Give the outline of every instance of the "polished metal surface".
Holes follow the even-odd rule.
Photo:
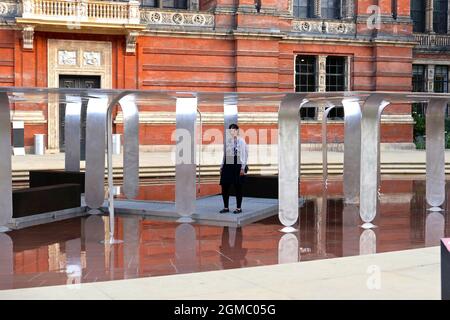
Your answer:
[[[199,121],[199,127],[198,132],[199,130],[198,141],[198,163],[197,167],[198,171],[197,190],[198,193],[200,193],[201,179],[201,173],[203,144],[203,126],[202,113],[197,108],[197,112]]]
[[[433,207],[439,207],[444,203],[445,199],[445,109],[447,105],[447,101],[430,99],[426,111],[426,182],[426,199],[428,204]]]
[[[382,111],[390,102],[385,100],[385,95],[379,94],[372,94],[364,102],[362,108],[361,135],[361,149],[360,194],[360,217],[364,222],[369,223],[375,218],[377,211],[378,194],[379,184],[379,172],[380,132],[380,120]]]
[[[227,161],[228,157],[225,156],[227,152],[227,144],[233,145],[233,138],[230,133],[229,126],[232,124],[238,124],[238,107],[237,94],[226,94],[224,97],[224,141],[224,154],[225,158],[224,161]]]
[[[296,223],[298,218],[299,196],[299,166],[300,156],[299,139],[300,141],[299,132],[300,123],[299,112],[301,107],[305,103],[304,96],[295,94],[287,94],[280,104],[278,115],[278,124],[279,128],[278,135],[278,171],[279,179],[278,183],[279,187],[279,218],[282,224],[286,227],[291,227]],[[291,228],[289,231],[293,231]]]
[[[357,99],[343,99],[342,103],[344,110],[344,158],[343,179],[344,197],[346,203],[359,203],[360,181],[361,151],[361,109]]]
[[[89,98],[87,110],[86,137],[86,164],[85,187],[85,198],[87,206],[94,209],[101,207],[103,203],[105,194],[104,184],[105,166],[106,134],[106,129],[108,102],[107,96],[98,95],[94,97]]]
[[[124,144],[123,161],[124,165],[123,174],[123,189],[125,196],[129,199],[137,198],[139,186],[139,113],[135,98],[133,95],[128,95],[123,97],[119,101],[119,103],[123,112],[124,122]],[[112,110],[110,105],[110,110]]]
[[[177,213],[183,217],[190,217],[195,211],[196,189],[196,149],[195,132],[197,109],[197,98],[178,98],[176,102],[176,151],[175,158],[176,172],[175,205]]]
[[[336,106],[329,103],[328,102],[328,106],[323,113],[322,118],[322,162],[323,172],[322,174],[323,178],[323,182],[325,186],[327,185],[328,175],[328,155],[327,134],[327,121],[329,113]]]
[[[13,289],[13,282],[11,277],[14,273],[14,250],[12,239],[8,235],[4,233],[0,233],[0,273],[2,281],[1,289]]]
[[[11,133],[10,110],[9,100],[6,93],[0,92],[0,209],[0,227],[5,226],[9,223],[12,217],[12,187],[11,164],[11,153],[12,149],[11,142]]]
[[[296,235],[292,233],[287,233],[282,236],[279,241],[278,246],[278,264],[291,263],[295,263],[299,261],[299,244],[298,239]]]
[[[66,101],[67,99],[65,110],[65,124],[64,128],[65,150],[65,171],[73,171],[80,172],[80,147],[81,125],[81,114],[82,102],[80,97],[74,96],[66,96]]]

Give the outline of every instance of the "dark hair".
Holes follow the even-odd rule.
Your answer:
[[[238,125],[233,123],[234,124],[230,124],[229,129],[237,129],[235,130],[239,129]]]

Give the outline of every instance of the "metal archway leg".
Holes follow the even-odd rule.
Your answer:
[[[134,96],[126,96],[120,99],[119,103],[123,112],[124,122],[124,150],[123,159],[124,167],[123,171],[124,177],[123,188],[125,196],[129,199],[133,199],[138,195],[139,187],[139,113]]]
[[[82,105],[81,98],[76,96],[66,96],[65,121],[64,133],[65,147],[65,171],[73,171],[80,172],[80,143],[81,131],[80,127],[81,119],[81,111]]]
[[[299,131],[300,124],[299,117],[299,111],[301,107],[305,102],[303,98],[293,94],[287,94],[280,104],[278,115],[278,123],[279,127],[278,134],[278,160],[279,210],[279,218],[281,222],[285,227],[281,230],[284,232],[292,232],[296,230],[291,226],[297,222],[298,218],[299,196],[299,169],[300,155],[299,140],[300,142]]]
[[[426,196],[427,203],[436,209],[433,210],[439,210],[437,207],[441,206],[445,200],[445,143],[444,139],[445,123],[445,110],[447,103],[446,101],[431,99],[428,104],[426,112]]]
[[[11,145],[10,112],[9,99],[6,93],[0,93],[0,209],[0,232],[4,232],[10,230],[5,226],[12,220],[12,186],[11,163]]]
[[[323,178],[323,182],[326,189],[328,177],[328,160],[327,135],[327,120],[329,112],[335,107],[335,106],[330,103],[328,103],[329,107],[324,111],[322,118],[322,156]]]
[[[360,194],[360,218],[364,221],[363,228],[371,228],[375,226],[371,223],[377,214],[378,200],[379,176],[379,172],[380,160],[379,156],[380,144],[380,121],[382,110],[389,104],[380,94],[372,94],[365,102],[362,109],[361,132],[361,149]]]
[[[344,109],[344,157],[343,178],[344,200],[345,202],[350,204],[359,202],[360,182],[361,150],[361,109],[358,101],[348,99],[344,99],[342,102]]]
[[[175,160],[176,168],[176,194],[175,205],[177,213],[181,216],[178,222],[192,222],[191,214],[195,213],[196,189],[196,159],[195,149],[196,145],[195,138],[195,130],[197,110],[197,98],[178,98],[176,102],[176,139],[177,139]]]
[[[87,110],[86,139],[86,167],[85,184],[86,188],[85,193],[85,200],[88,207],[96,209],[102,206],[105,194],[104,189],[105,157],[105,152],[106,148],[105,139],[108,104],[108,100],[105,95],[94,98],[89,98]]]

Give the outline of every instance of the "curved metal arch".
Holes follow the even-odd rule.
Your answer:
[[[380,125],[381,115],[385,107],[390,103],[384,94],[373,93],[363,103],[362,109],[361,130],[361,160],[360,183],[360,217],[365,223],[364,227],[373,227],[371,223],[377,214],[378,200],[380,161]]]
[[[12,220],[12,186],[11,163],[11,143],[10,112],[9,99],[7,93],[3,92],[0,92],[0,209],[0,232],[6,231],[9,229],[5,226]]]
[[[278,156],[279,214],[279,218],[281,222],[286,228],[281,229],[285,232],[291,232],[295,230],[292,226],[298,221],[299,187],[300,139],[299,135],[300,123],[299,113],[302,106],[307,103],[306,94],[287,94],[283,99],[280,105],[278,113]]]
[[[343,179],[344,199],[346,203],[358,203],[359,199],[360,177],[361,141],[361,110],[358,100],[345,98],[341,100],[344,110],[344,150],[343,173]],[[334,101],[326,101],[328,107],[325,111],[322,120],[322,152],[323,174],[324,183],[326,182],[328,177],[327,136],[327,120],[329,112],[336,106]]]
[[[444,203],[445,199],[445,126],[445,109],[448,101],[435,99],[430,99],[426,111],[426,134],[427,138],[426,145],[426,200],[429,205],[433,207],[439,207]]]

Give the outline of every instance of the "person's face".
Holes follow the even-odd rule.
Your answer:
[[[236,137],[238,134],[238,130],[234,128],[230,129],[230,132],[232,137]]]

